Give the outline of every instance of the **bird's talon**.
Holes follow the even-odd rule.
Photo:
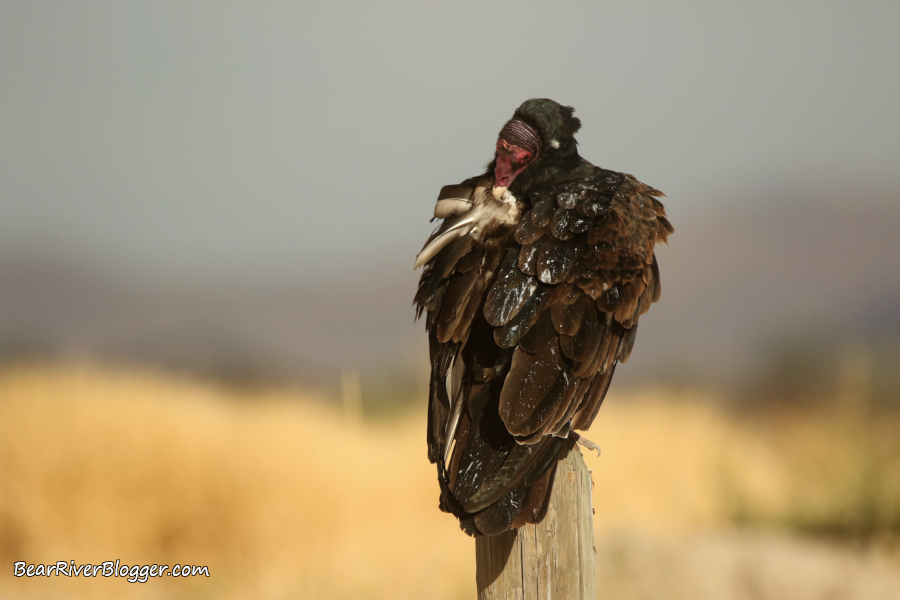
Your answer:
[[[579,445],[588,449],[596,451],[598,456],[602,455],[601,454],[601,448],[597,444],[574,431],[570,433],[570,437]]]

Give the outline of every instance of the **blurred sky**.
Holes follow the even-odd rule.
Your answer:
[[[307,282],[395,265],[409,266],[432,226],[428,222],[439,186],[479,173],[491,156],[496,133],[519,102],[542,95],[575,106],[584,124],[579,138],[583,155],[602,166],[629,172],[665,191],[676,227],[760,181],[825,178],[839,170],[897,182],[900,151],[899,2],[457,2],[307,3],[285,2],[83,2],[3,2],[0,9],[0,235],[4,254],[57,255],[139,281],[176,283],[186,281]]]
[[[524,99],[546,96],[575,107],[584,124],[578,138],[583,156],[607,168],[628,172],[663,191],[676,234],[660,251],[664,299],[643,319],[636,357],[617,379],[655,367],[721,374],[737,365],[752,371],[756,339],[803,327],[883,330],[889,321],[900,340],[900,246],[895,225],[900,219],[900,2],[461,2],[449,3],[144,2],[0,3],[0,354],[27,347],[80,349],[107,355],[158,356],[179,364],[280,366],[276,371],[404,361],[425,369],[423,326],[412,324],[413,259],[431,230],[433,204],[440,187],[483,172],[501,126]]]

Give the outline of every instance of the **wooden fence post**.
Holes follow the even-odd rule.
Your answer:
[[[568,452],[558,465],[547,514],[541,522],[491,537],[483,536],[476,539],[478,600],[595,600],[595,586],[596,552],[593,541],[593,514],[591,496],[591,477],[578,447],[573,444],[561,452]]]

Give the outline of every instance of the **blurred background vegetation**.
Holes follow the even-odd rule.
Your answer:
[[[211,578],[129,584],[117,580],[17,579],[0,569],[0,596],[12,598],[474,598],[474,545],[437,506],[437,482],[423,450],[427,347],[422,323],[413,323],[414,257],[428,234],[436,190],[478,173],[489,160],[498,129],[525,98],[545,96],[575,107],[584,124],[578,140],[584,157],[662,188],[676,233],[659,251],[663,297],[643,319],[633,358],[621,368],[590,436],[604,448],[603,457],[586,457],[593,471],[599,597],[629,599],[893,599],[900,596],[900,136],[899,4],[795,1],[731,5],[586,2],[425,5],[404,2],[301,5],[286,3],[89,2],[67,5],[4,1],[0,7],[0,502],[0,560],[208,564]]]
[[[98,562],[119,559],[125,564],[196,564],[209,566],[210,578],[150,580],[146,585],[119,580],[17,579],[4,574],[3,597],[448,598],[474,598],[474,542],[460,531],[454,519],[438,510],[434,472],[421,447],[426,417],[421,403],[387,413],[359,398],[352,373],[347,376],[341,401],[290,388],[231,386],[151,370],[81,364],[7,364],[0,379],[0,562]],[[594,481],[595,533],[601,598],[895,598],[900,580],[900,412],[856,405],[863,398],[824,401],[815,411],[791,405],[749,410],[728,408],[723,398],[696,391],[661,388],[612,395],[588,435],[602,444],[603,456],[585,456]]]

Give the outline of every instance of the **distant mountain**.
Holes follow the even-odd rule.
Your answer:
[[[410,262],[369,273],[344,273],[340,279],[312,282],[301,290],[276,283],[249,289],[241,284],[171,288],[135,287],[59,261],[15,259],[0,256],[0,351],[7,356],[25,353],[70,353],[139,360],[240,377],[333,378],[342,367],[422,373],[426,368],[427,345],[422,323],[414,324],[411,302],[417,279]],[[841,195],[828,198],[783,197],[780,202],[748,194],[746,201],[676,224],[670,245],[659,250],[663,289],[662,300],[642,318],[634,356],[616,377],[633,382],[653,377],[677,375],[724,381],[754,370],[767,341],[799,332],[817,331],[841,338],[900,337],[900,194],[874,203]]]
[[[424,359],[416,361],[428,344],[420,327],[414,327],[411,302],[416,280],[410,262],[396,272],[333,282],[319,282],[305,289],[285,288],[277,284],[264,288],[239,286],[159,288],[139,287],[105,279],[89,271],[50,261],[0,260],[0,353],[8,357],[19,355],[71,355],[143,361],[234,378],[331,379],[344,367],[413,371],[424,366]]]
[[[741,208],[707,215],[704,219],[678,226],[669,246],[659,251],[663,283],[662,301],[642,321],[635,361],[644,363],[640,370],[673,367],[684,361],[693,368],[727,377],[752,369],[767,341],[793,335],[814,333],[827,337],[854,339],[888,336],[900,339],[897,314],[891,307],[897,307],[900,296],[900,193],[895,204],[867,205],[856,200],[842,204],[807,200],[785,201],[781,206],[742,204]]]

